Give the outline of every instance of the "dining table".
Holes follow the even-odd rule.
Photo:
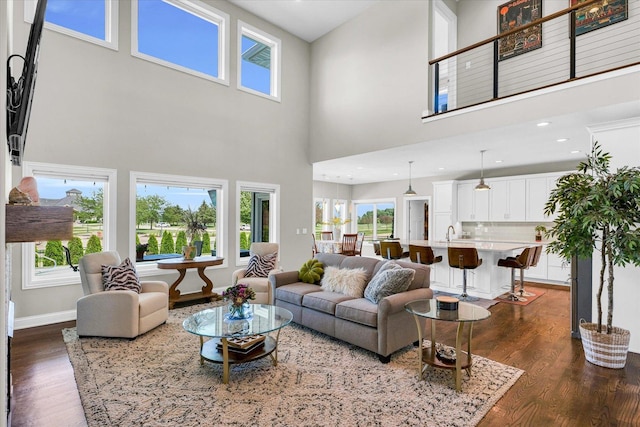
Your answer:
[[[338,253],[338,254],[342,252],[342,241],[334,240],[316,240],[316,245],[319,253]]]

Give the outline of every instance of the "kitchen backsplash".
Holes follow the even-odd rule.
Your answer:
[[[544,225],[548,230],[554,223],[530,223],[486,222],[480,223],[464,222],[461,227],[464,234],[471,239],[505,241],[535,241],[536,232],[534,228],[538,225]],[[462,237],[460,232],[456,230],[458,239]],[[543,235],[543,240],[547,240]]]

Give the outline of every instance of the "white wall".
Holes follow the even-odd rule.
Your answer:
[[[132,57],[130,53],[130,2],[121,2],[119,10],[119,51],[110,50],[45,29],[43,34],[38,76],[25,155],[27,161],[92,166],[117,169],[117,249],[123,257],[128,255],[130,239],[135,232],[129,228],[129,174],[130,170],[229,179],[228,230],[237,230],[235,193],[237,180],[279,184],[281,189],[280,254],[282,267],[296,270],[308,257],[308,243],[303,236],[295,234],[298,227],[308,227],[312,204],[312,168],[308,161],[309,95],[309,44],[224,1],[209,1],[216,7],[231,15],[230,86],[225,86]],[[239,19],[282,39],[282,102],[278,103],[236,89],[236,24]],[[51,320],[50,315],[75,309],[76,300],[82,295],[80,284],[50,288],[22,290],[20,245],[13,245],[12,297],[16,304],[16,316],[34,322]],[[206,270],[216,287],[228,286],[235,268],[235,238],[227,238],[228,268]],[[23,23],[23,1],[16,1],[14,13],[16,51],[25,50],[30,25]],[[202,284],[196,273],[190,271],[180,287],[182,293],[200,290]],[[157,277],[172,283],[178,274],[164,274]],[[21,175],[20,168],[13,168],[14,186]]]
[[[628,266],[624,268],[614,267],[614,300],[613,325],[627,329],[631,331],[631,338],[629,350],[636,353],[640,353],[640,325],[638,321],[638,307],[640,307],[640,288],[638,281],[640,274],[640,267]],[[609,152],[612,156],[609,170],[613,171],[622,166],[640,166],[640,118],[614,123],[596,125],[591,128],[595,140],[599,142],[605,152]],[[601,266],[599,254],[594,253],[593,262],[593,314],[592,321],[597,321],[597,309],[596,294],[598,287],[598,279]],[[606,284],[602,299],[603,311],[603,322],[606,322],[608,302]]]
[[[7,398],[9,386],[7,381],[8,367],[6,361],[9,353],[8,338],[8,306],[10,282],[8,263],[6,256],[5,235],[5,208],[0,210],[0,260],[2,267],[0,277],[0,307],[2,307],[2,314],[0,318],[0,329],[2,333],[2,338],[0,342],[0,389],[0,426],[7,425]],[[4,65],[11,45],[9,11],[12,6],[10,2],[0,2],[0,57],[4,66],[0,66],[0,81],[4,85],[6,81],[6,69]],[[0,164],[2,168],[0,175],[0,200],[3,206],[7,201],[10,188],[11,172],[10,162],[6,145],[6,135],[0,139]],[[6,126],[6,96],[0,96],[0,132],[4,133]]]

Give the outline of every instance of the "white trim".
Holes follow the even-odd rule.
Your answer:
[[[88,181],[94,179],[105,183],[105,190],[103,194],[103,226],[105,231],[102,244],[104,250],[111,250],[116,248],[117,209],[116,205],[117,193],[117,171],[113,169],[68,165],[53,164],[25,161],[23,163],[22,176],[51,176],[58,179],[71,178]],[[22,243],[22,290],[80,284],[79,273],[73,271],[69,268],[64,271],[56,271],[55,274],[36,276],[34,268],[35,260],[34,243]]]
[[[218,26],[218,75],[217,77],[143,53],[138,51],[138,0],[131,0],[131,55],[137,58],[192,75],[227,86],[229,86],[229,36],[230,32],[229,27],[230,16],[224,12],[197,0],[163,0],[164,2],[204,20]]]
[[[217,224],[216,239],[217,256],[224,256],[223,264],[210,268],[219,269],[228,267],[228,261],[226,256],[227,250],[226,244],[227,226],[228,180],[216,179],[199,177],[164,174],[130,171],[129,212],[129,255],[131,259],[135,259],[136,212],[137,188],[138,181],[159,185],[165,185],[203,189],[217,189],[219,197],[216,201],[216,220]],[[145,277],[166,274],[166,270],[159,270],[154,263],[136,264],[136,269],[141,277]]]
[[[265,32],[238,19],[237,26],[237,89],[281,103],[281,56],[282,44],[281,40]],[[242,85],[242,39],[243,35],[249,37],[270,47],[271,51],[270,86],[270,94],[266,94]]]
[[[49,313],[40,315],[28,316],[15,319],[15,330],[19,330],[29,328],[76,320],[77,316],[76,309]]]
[[[55,24],[45,21],[44,28],[69,36],[117,51],[118,49],[118,10],[119,0],[103,0],[105,3],[105,40]],[[36,5],[38,0],[24,0],[24,22],[33,23],[33,16],[35,15]]]
[[[276,243],[280,241],[280,213],[279,215],[280,207],[280,185],[276,184],[259,183],[255,182],[236,181],[236,230],[235,234],[236,250],[235,256],[236,258],[236,266],[243,266],[248,264],[248,258],[240,258],[240,238],[239,227],[241,222],[240,215],[240,193],[243,191],[270,193],[269,220],[269,242]]]

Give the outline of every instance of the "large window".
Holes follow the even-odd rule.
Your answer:
[[[238,182],[236,198],[237,202],[237,221],[238,227],[236,247],[238,248],[237,255],[237,265],[248,263],[250,244],[254,242],[278,242],[279,218],[278,208],[279,190],[279,185],[244,182]]]
[[[197,0],[132,0],[132,55],[159,64],[221,83],[228,84],[228,51],[227,47],[229,15]]]
[[[36,177],[41,206],[70,206],[74,208],[73,238],[68,241],[43,241],[22,244],[23,289],[27,289],[79,283],[79,273],[73,269],[72,265],[77,265],[78,259],[86,253],[115,249],[115,236],[116,170],[28,162],[24,162],[24,175]],[[66,257],[68,249],[71,265]]]
[[[188,212],[197,214],[197,220],[202,226],[202,232],[192,237],[196,244],[201,255],[215,255],[223,257],[225,252],[223,228],[225,211],[225,197],[227,186],[226,181],[203,178],[136,172],[131,172],[131,243],[130,250],[132,254],[136,254],[138,245],[146,245],[144,255],[136,256],[137,269],[142,272],[155,270],[157,259],[182,257],[182,248],[192,236],[186,236],[185,217]]]
[[[116,50],[118,49],[118,0],[92,0],[88,1],[54,0],[48,0],[45,17],[45,27],[52,30]],[[25,0],[24,6],[25,22],[33,23],[37,0]]]
[[[280,97],[280,59],[281,41],[274,37],[243,22],[238,21],[238,62],[238,88],[245,91],[279,101]]]
[[[365,240],[373,240],[387,238],[396,236],[394,229],[395,207],[395,202],[391,201],[379,201],[369,202],[362,201],[354,203],[357,219],[357,232],[365,232]]]

